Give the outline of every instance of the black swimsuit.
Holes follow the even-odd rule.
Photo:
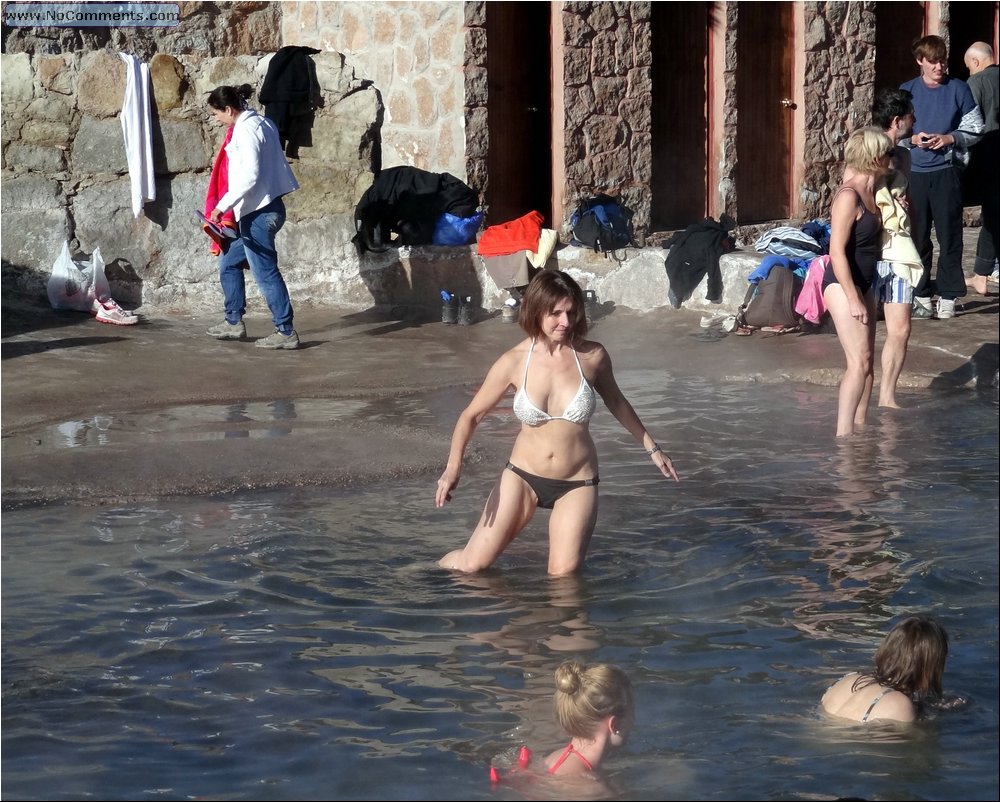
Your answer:
[[[564,480],[552,479],[531,474],[508,462],[506,468],[521,478],[536,495],[538,507],[551,510],[557,501],[571,491],[581,487],[594,486],[599,483],[598,475],[591,479],[575,480]]]
[[[842,187],[838,192],[849,189],[857,195],[859,207],[863,210],[862,216],[854,221],[845,250],[853,281],[861,294],[865,294],[874,282],[880,245],[880,235],[882,227],[881,217],[868,209],[857,192],[849,187]],[[823,291],[831,284],[839,283],[834,273],[832,261],[826,267],[823,280]]]

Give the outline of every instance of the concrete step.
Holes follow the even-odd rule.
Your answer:
[[[462,297],[470,296],[485,309],[498,311],[510,294],[507,287],[498,286],[473,246],[461,247],[415,246],[395,248],[380,254],[368,254],[361,262],[361,278],[377,305],[388,306],[415,305],[439,306],[441,289]],[[564,270],[580,283],[583,289],[596,291],[598,302],[640,311],[673,308],[669,298],[670,286],[665,267],[668,249],[655,247],[622,249],[613,256],[606,256],[575,245],[557,249],[546,266]],[[748,285],[747,278],[768,254],[747,250],[736,250],[719,258],[723,292],[718,304],[706,300],[707,276],[682,304],[683,308],[734,314],[744,299]]]

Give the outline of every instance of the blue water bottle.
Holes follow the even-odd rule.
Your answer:
[[[442,309],[442,323],[449,324],[456,324],[458,321],[458,315],[459,311],[458,302],[455,295],[445,290],[441,290],[440,294],[443,302]]]

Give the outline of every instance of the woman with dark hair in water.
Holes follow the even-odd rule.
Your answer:
[[[873,669],[868,672],[851,672],[843,677],[827,690],[821,701],[823,709],[832,715],[864,723],[875,720],[910,722],[916,719],[924,702],[941,699],[943,674],[948,651],[948,637],[944,628],[930,616],[916,615],[905,618],[893,627],[876,650]]]

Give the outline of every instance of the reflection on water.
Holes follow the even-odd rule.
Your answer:
[[[270,438],[290,435],[296,426],[313,427],[333,420],[361,415],[370,420],[378,414],[378,404],[356,399],[277,399],[269,402],[251,402],[221,405],[182,406],[151,412],[93,416],[46,427],[39,433],[41,443],[59,448],[67,448],[121,445],[143,447],[154,446],[161,442],[186,442],[240,438]]]
[[[540,513],[491,572],[466,578],[436,569],[436,559],[469,531],[501,466],[471,465],[451,507],[437,511],[427,477],[361,488],[178,499],[118,508],[47,507],[8,511],[3,516],[3,792],[5,798],[482,799],[560,798],[558,786],[489,786],[487,766],[523,742],[541,754],[564,743],[551,711],[552,671],[566,657],[615,662],[627,670],[637,687],[638,721],[629,744],[606,763],[610,792],[618,799],[784,798],[991,799],[997,797],[997,407],[995,398],[967,395],[920,396],[906,413],[877,413],[863,438],[834,442],[835,388],[782,388],[686,382],[651,372],[621,375],[621,385],[683,473],[681,484],[665,483],[603,408],[592,421],[602,459],[601,514],[586,570],[578,577],[551,579],[545,575],[547,513]],[[864,668],[894,617],[919,610],[939,616],[953,637],[945,689],[971,697],[970,704],[904,730],[843,725],[817,714],[824,687],[848,670]],[[186,411],[185,436],[271,436],[335,413],[336,402],[297,400]],[[93,420],[78,446],[99,446],[98,433],[120,438],[165,436],[182,416],[174,410],[140,431],[140,421],[111,415],[103,429]],[[435,420],[435,401],[427,395],[353,409],[391,423],[414,418],[450,428],[454,409]],[[483,436],[509,439],[515,425],[506,410],[483,421]]]

